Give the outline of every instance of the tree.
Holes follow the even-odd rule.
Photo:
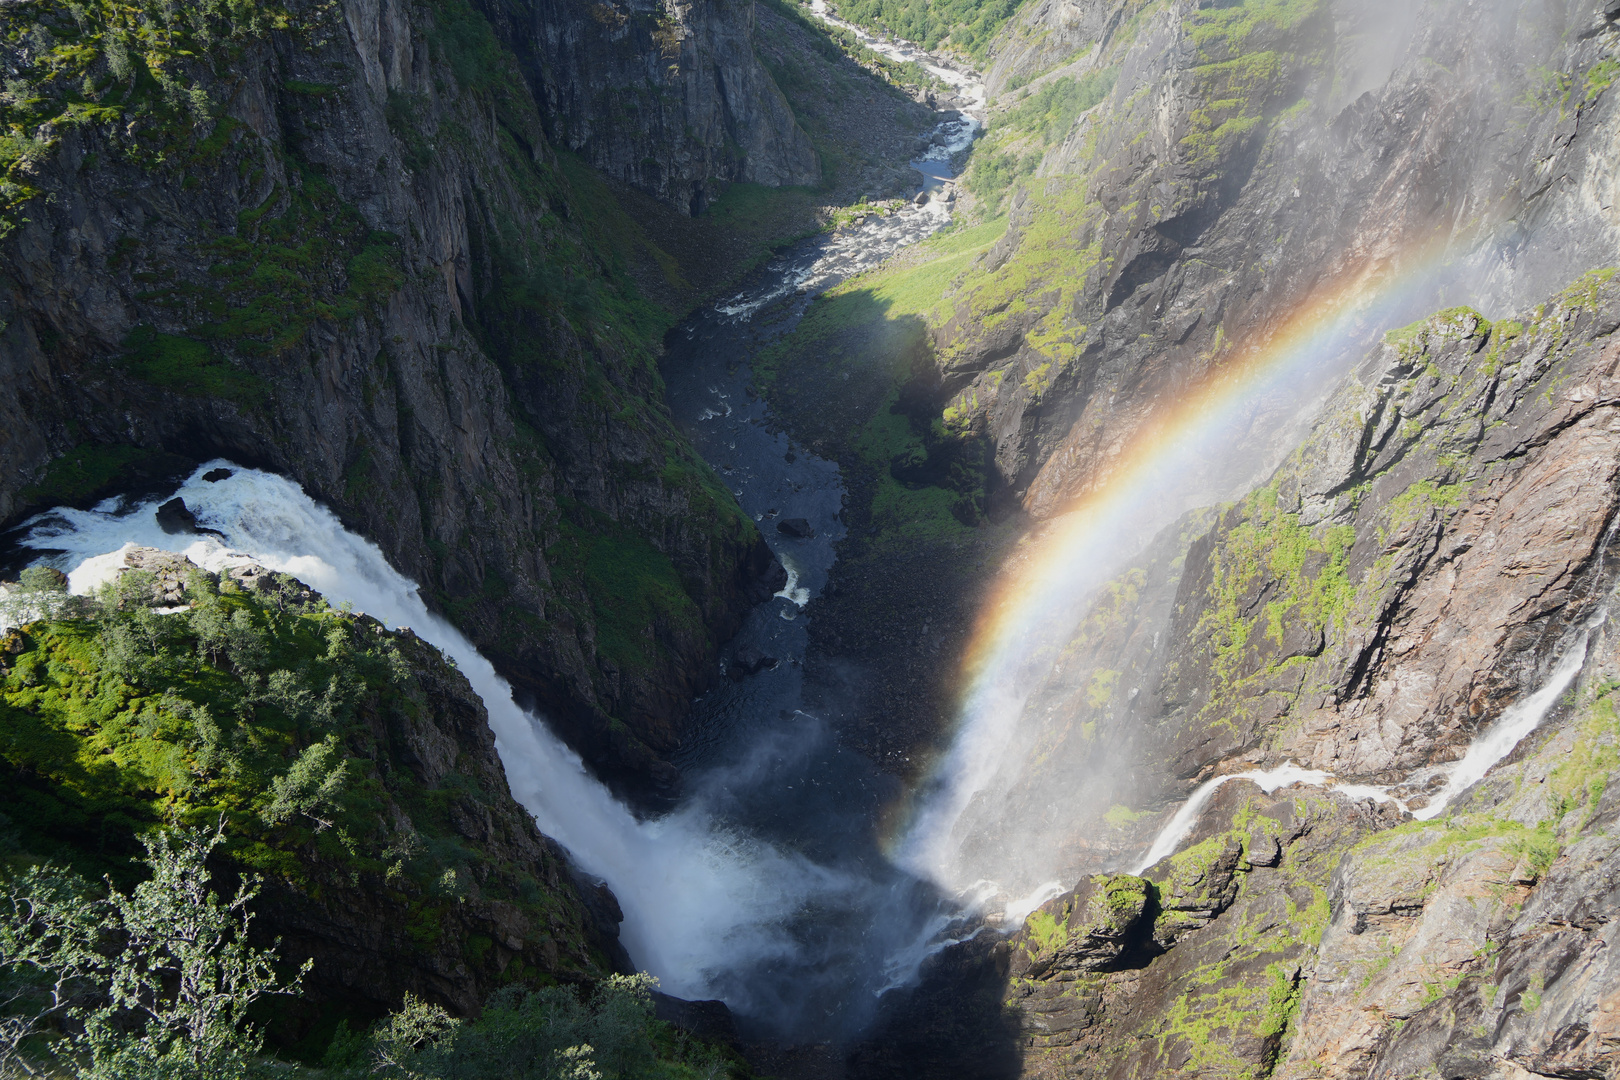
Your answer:
[[[263,1036],[247,1022],[247,1008],[266,995],[299,992],[308,963],[289,981],[275,972],[275,951],[255,949],[246,940],[252,917],[247,907],[258,893],[258,880],[245,881],[228,902],[213,892],[206,858],[224,840],[223,823],[215,829],[172,830],[144,840],[151,877],[126,895],[107,882],[105,899],[50,867],[27,872],[9,883],[0,911],[0,942],[4,973],[19,985],[34,984],[33,1001],[22,990],[11,1004],[43,1006],[17,1012],[0,1047],[0,1076],[34,1074],[22,1052],[24,1040],[63,1018],[75,1023],[52,1043],[61,1067],[53,1072],[90,1080],[234,1080],[246,1076]]]
[[[59,572],[45,567],[31,567],[21,571],[17,584],[5,586],[0,591],[0,628],[20,626],[39,619],[55,619],[74,608],[79,599],[69,594],[65,580]]]
[[[101,932],[101,913],[86,899],[81,881],[53,867],[34,867],[15,877],[0,904],[0,1025],[0,1078],[37,1075],[36,1070],[23,1051],[29,1042],[44,1035],[57,1020],[66,1016],[77,997],[93,989],[106,960],[94,949]]]
[[[329,807],[334,801],[346,777],[347,764],[339,752],[336,737],[328,736],[324,741],[308,746],[286,773],[273,779],[271,785],[271,801],[261,812],[261,818],[268,825],[275,826],[296,815],[309,819],[320,832],[333,824]]]

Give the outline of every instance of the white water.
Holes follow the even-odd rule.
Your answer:
[[[1428,804],[1412,814],[1417,820],[1430,820],[1437,816],[1453,798],[1481,779],[1516,747],[1521,740],[1536,729],[1551,708],[1565,692],[1584,666],[1590,634],[1606,620],[1605,610],[1582,629],[1577,638],[1566,650],[1545,684],[1534,693],[1511,706],[1488,729],[1477,735],[1462,758],[1442,768],[1446,782]]]
[[[767,267],[766,284],[748,289],[714,306],[718,313],[736,322],[749,322],[758,311],[792,295],[820,291],[850,276],[877,267],[898,250],[925,239],[951,222],[950,206],[936,198],[919,207],[907,201],[900,209],[884,214],[872,212],[860,226],[840,230],[827,237],[810,258],[798,252],[777,259]],[[712,413],[702,418],[707,419],[720,414]]]
[[[896,61],[916,63],[948,86],[967,103],[963,111],[970,123],[965,129],[965,139],[949,149],[941,148],[928,156],[943,160],[971,144],[979,122],[972,115],[973,111],[982,113],[985,103],[985,89],[978,75],[941,62],[939,58],[913,45],[874,36],[862,28],[832,15],[825,0],[812,0],[810,10],[817,17],[830,24],[855,35],[861,44],[872,51]]]
[[[392,569],[378,547],[343,528],[337,518],[286,478],[244,468],[217,484],[199,480],[203,472],[231,464],[217,460],[201,466],[177,493],[203,524],[225,534],[224,544],[210,537],[165,534],[154,520],[155,501],[121,509],[113,499],[90,511],[61,509],[32,520],[25,545],[60,552],[47,560],[70,574],[70,588],[83,593],[117,572],[125,545],[134,544],[183,553],[211,571],[252,561],[298,577],[337,603],[344,601],[392,626],[407,626],[452,657],[484,701],[513,793],[534,815],[541,830],[565,845],[582,868],[608,882],[624,909],[623,942],[637,965],[659,977],[666,992],[689,998],[719,997],[717,981],[727,970],[796,954],[783,923],[805,905],[833,901],[858,887],[858,882],[792,854],[713,827],[707,809],[695,801],[659,821],[640,822],[586,771],[580,759],[535,718],[514,703],[510,687],[459,631],[427,610],[414,583]],[[728,981],[727,1001],[745,1012],[752,1004]]]
[[[1277,768],[1223,775],[1206,782],[1197,789],[1163,827],[1151,846],[1130,873],[1141,874],[1165,857],[1174,853],[1194,827],[1201,812],[1218,789],[1227,782],[1240,779],[1251,781],[1269,794],[1284,786],[1300,784],[1341,790],[1353,797],[1370,797],[1383,801],[1391,801],[1391,796],[1381,789],[1360,785],[1340,785],[1327,772],[1303,769],[1289,762]]]
[[[800,609],[804,608],[811,598],[809,589],[799,586],[799,568],[789,554],[783,554],[779,558],[788,578],[782,589],[772,595],[773,597],[787,599]],[[784,617],[788,617],[789,613],[784,612]]]
[[[1439,768],[1424,770],[1408,780],[1408,784],[1445,776],[1445,783],[1424,807],[1410,813],[1417,820],[1434,820],[1454,798],[1485,777],[1493,767],[1511,753],[1522,740],[1537,729],[1548,712],[1570,686],[1584,666],[1591,634],[1607,620],[1605,608],[1583,627],[1541,687],[1508,708],[1496,722],[1475,737],[1463,757]],[[1288,763],[1276,769],[1238,773],[1217,777],[1200,786],[1161,829],[1148,850],[1131,872],[1139,875],[1176,850],[1190,832],[1215,791],[1228,780],[1249,779],[1269,793],[1282,786],[1299,783],[1340,791],[1353,798],[1372,798],[1379,801],[1393,801],[1406,811],[1406,804],[1390,794],[1389,789],[1370,785],[1340,784],[1327,772],[1303,769]]]

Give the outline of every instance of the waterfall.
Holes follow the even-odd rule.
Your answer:
[[[624,910],[623,942],[637,964],[657,976],[668,993],[691,998],[723,996],[739,1011],[768,1010],[770,1003],[751,999],[747,983],[725,979],[726,974],[749,965],[791,962],[801,948],[787,924],[806,905],[835,903],[865,883],[716,824],[700,799],[661,819],[639,822],[536,717],[515,705],[510,687],[460,632],[427,609],[415,584],[392,568],[378,547],[344,528],[336,517],[285,478],[215,460],[200,467],[176,492],[204,525],[222,533],[224,538],[163,533],[153,513],[161,499],[131,505],[112,499],[91,510],[57,509],[29,521],[23,541],[69,575],[71,589],[83,593],[114,574],[127,544],[177,551],[210,570],[252,561],[297,576],[336,603],[347,602],[391,626],[408,626],[452,658],[484,701],[513,794],[533,814],[541,830],[559,841],[583,870],[608,882]],[[235,470],[228,479],[206,482],[200,476],[218,467]]]
[[[1384,789],[1365,785],[1339,784],[1329,773],[1301,768],[1290,761],[1275,769],[1250,771],[1219,776],[1200,785],[1162,828],[1146,853],[1130,872],[1140,875],[1164,858],[1174,853],[1194,827],[1201,812],[1218,789],[1227,782],[1240,779],[1251,781],[1268,794],[1284,786],[1300,784],[1340,790],[1353,797],[1370,797],[1380,801],[1394,801]]]
[[[1439,770],[1445,777],[1444,785],[1425,806],[1413,813],[1417,820],[1430,820],[1439,815],[1453,798],[1481,779],[1528,735],[1534,731],[1584,667],[1591,634],[1607,620],[1606,608],[1583,627],[1566,649],[1544,684],[1532,694],[1514,703],[1495,722],[1474,738],[1464,756]]]

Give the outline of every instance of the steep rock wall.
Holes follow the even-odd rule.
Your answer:
[[[614,783],[667,792],[675,775],[661,757],[677,744],[687,703],[708,676],[716,648],[779,572],[757,531],[683,440],[664,409],[653,357],[671,315],[634,283],[680,278],[591,169],[554,149],[516,60],[466,4],[354,0],[258,10],[249,24],[175,22],[167,39],[120,8],[93,8],[83,21],[52,3],[16,7],[7,63],[43,87],[7,114],[40,125],[30,154],[9,160],[0,341],[0,520],[61,499],[92,499],[144,468],[220,455],[289,474],[382,546]]]
[[[1070,830],[1069,859],[1082,874],[1120,863],[1165,824],[1164,815],[1104,814],[1107,803],[1188,777],[1294,762],[1384,786],[1416,811],[1442,791],[1444,771],[1509,705],[1538,691],[1571,649],[1585,670],[1514,753],[1429,821],[1413,821],[1391,801],[1306,787],[1264,795],[1243,779],[1221,785],[1178,852],[1140,874],[1091,878],[1039,910],[1006,946],[1006,1006],[1020,1019],[1025,1075],[1310,1077],[1610,1075],[1618,1044],[1612,1018],[1620,977],[1608,959],[1617,773],[1613,638],[1595,618],[1613,600],[1617,474],[1615,365],[1620,293],[1602,272],[1517,319],[1489,323],[1469,309],[1450,310],[1394,335],[1331,402],[1312,437],[1267,486],[1223,512],[1208,531],[1173,529],[1133,577],[1141,595],[1100,606],[1072,651],[1078,656],[1033,702],[1050,716],[1042,757],[1006,804],[976,810],[1012,829],[1050,811],[1055,791],[1092,807]],[[1121,664],[1123,692],[1100,699],[1084,663]],[[1141,630],[1168,625],[1160,668]]]
[[[1034,80],[1016,93],[1004,90],[990,116],[993,153],[1036,164],[1033,178],[1012,184],[1006,235],[953,284],[932,336],[952,427],[992,440],[999,477],[1036,517],[1049,516],[1108,473],[1112,448],[1131,436],[1160,399],[1239,360],[1302,310],[1356,281],[1407,276],[1408,319],[1440,306],[1456,282],[1504,307],[1519,307],[1599,264],[1614,247],[1612,143],[1615,117],[1608,73],[1617,46],[1615,27],[1597,4],[1404,6],[1347,0],[1339,3],[1153,4],[1044,4],[1026,8],[1003,41],[1001,88],[1013,72]],[[1200,478],[1202,490],[1235,493],[1269,453],[1279,457],[1298,436],[1289,404],[1257,405],[1254,454]],[[1066,127],[1029,129],[1020,105],[1069,80],[1111,79],[1109,95]],[[1074,52],[1020,58],[1026,37],[1038,52],[1072,41]],[[1442,249],[1455,261],[1444,271],[1431,266]],[[1472,32],[1456,34],[1455,19],[1468,18]]]
[[[454,665],[407,629],[390,631],[366,615],[336,611],[300,582],[253,565],[232,568],[216,580],[181,556],[137,547],[124,555],[128,571],[153,576],[145,600],[172,613],[148,618],[148,640],[133,663],[118,651],[118,631],[136,618],[127,583],[121,614],[68,612],[61,619],[33,622],[0,638],[0,712],[7,734],[0,756],[0,848],[11,866],[47,860],[90,879],[107,872],[121,882],[135,872],[139,835],[170,825],[225,829],[221,889],[244,873],[262,879],[251,930],[289,964],[313,961],[302,995],[271,1010],[278,1039],[297,1042],[313,1030],[324,1041],[342,1016],[356,1029],[399,1005],[407,992],[474,1015],[491,992],[510,983],[591,981],[625,965],[612,895],[573,879],[564,854],[511,794],[482,701]],[[220,614],[237,628],[228,644],[210,626]],[[282,790],[293,795],[299,811],[272,813]]]
[[[717,182],[748,181],[774,186],[813,183],[821,177],[818,158],[783,96],[753,53],[754,11],[753,0],[700,0],[688,3],[551,0],[492,0],[483,7],[517,54],[547,121],[547,132],[555,144],[576,151],[607,174],[697,214],[713,198]]]

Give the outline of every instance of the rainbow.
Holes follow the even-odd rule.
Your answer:
[[[1436,243],[1433,251],[1366,266],[1312,292],[1289,313],[1229,348],[1224,358],[1148,416],[1126,441],[1109,466],[1010,557],[978,621],[963,660],[964,688],[956,737],[891,825],[888,853],[901,865],[946,887],[960,888],[975,876],[956,866],[952,829],[972,798],[996,778],[1013,738],[1025,698],[1044,672],[1043,647],[1056,647],[1082,617],[1088,597],[1143,542],[1186,510],[1213,502],[1221,493],[1185,490],[1201,464],[1230,457],[1253,401],[1286,389],[1298,400],[1301,380],[1318,392],[1325,386],[1320,368],[1325,358],[1343,356],[1347,343],[1390,325],[1396,315],[1412,317],[1416,303],[1431,303],[1447,249]]]

